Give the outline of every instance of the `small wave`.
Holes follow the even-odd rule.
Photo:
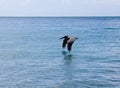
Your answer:
[[[113,27],[107,27],[109,28],[104,28],[102,29],[109,30],[120,30],[120,28],[113,28],[115,27],[111,28]]]
[[[70,80],[72,81],[65,81],[54,85],[52,88],[88,88],[97,87],[95,88],[102,87],[113,87],[116,85],[112,85],[112,84],[100,81],[92,80],[86,81],[88,80],[84,81],[80,81],[76,80],[74,81]]]

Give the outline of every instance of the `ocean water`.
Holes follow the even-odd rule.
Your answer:
[[[1,17],[0,20],[0,88],[120,88],[120,17],[67,17],[69,18],[63,17],[27,17],[29,18],[22,17],[16,18],[18,17]],[[68,56],[67,49],[62,49],[61,44],[62,46],[62,40],[58,39],[63,36],[68,35],[74,36],[80,38],[74,42],[71,53]]]

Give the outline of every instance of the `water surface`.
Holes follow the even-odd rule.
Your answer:
[[[84,17],[86,18],[79,17],[71,17],[67,18],[63,17],[57,18],[41,18],[37,17],[33,18],[31,17],[27,18],[23,17],[19,18],[11,17],[6,18],[1,16],[0,21],[0,77],[0,87],[3,88],[120,88],[120,17]],[[72,51],[70,57],[67,53],[67,50],[61,48],[62,40],[59,40],[59,38],[67,34],[68,35],[74,36],[79,38],[73,45]]]

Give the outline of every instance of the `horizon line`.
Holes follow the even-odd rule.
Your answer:
[[[120,16],[0,16],[1,17],[120,17]]]

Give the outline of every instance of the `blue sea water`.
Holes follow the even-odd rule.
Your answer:
[[[42,17],[2,17],[0,19],[0,88],[120,88],[120,17]],[[62,49],[61,45],[63,41],[58,39],[63,36],[68,35],[74,36],[79,38],[73,45],[72,50],[70,55],[67,54],[67,49]]]

